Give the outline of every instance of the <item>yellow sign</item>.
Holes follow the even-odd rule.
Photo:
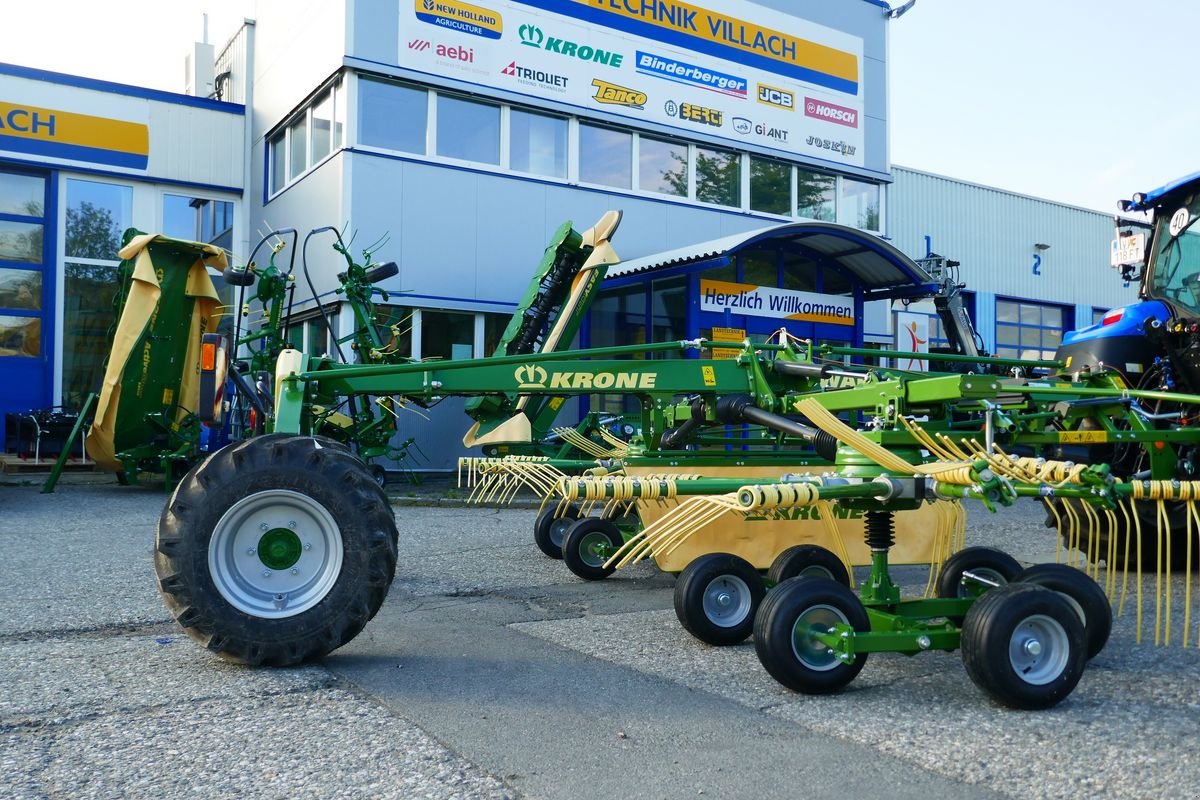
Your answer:
[[[455,0],[415,0],[415,16],[421,21],[450,30],[491,39],[500,39],[503,31],[503,21],[501,15],[490,9]]]
[[[599,79],[593,79],[591,85],[597,88],[593,98],[599,103],[625,106],[633,108],[642,109],[647,101],[647,93],[632,89]]]
[[[140,169],[145,169],[148,161],[149,141],[148,127],[143,124],[0,101],[0,150],[16,151],[28,154]]]
[[[740,342],[746,338],[746,333],[744,329],[727,328],[714,326],[712,329],[712,339],[715,341],[736,342]]]
[[[1101,430],[1091,430],[1089,431],[1066,431],[1058,433],[1058,442],[1063,443],[1089,444],[1100,443],[1106,443],[1108,440],[1108,432]]]
[[[702,366],[702,375],[705,386],[715,386],[716,384],[715,371],[713,367],[705,365],[707,366]]]

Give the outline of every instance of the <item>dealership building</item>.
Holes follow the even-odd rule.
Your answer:
[[[34,65],[0,65],[0,386],[0,413],[57,405],[76,407],[98,383],[107,343],[119,233],[128,227],[218,243],[240,264],[263,233],[275,228],[344,228],[357,254],[400,264],[400,274],[385,281],[384,314],[404,331],[398,346],[417,359],[487,356],[504,329],[552,232],[568,218],[582,231],[611,208],[624,212],[613,245],[624,261],[611,271],[579,337],[583,346],[711,336],[720,327],[760,340],[783,327],[799,337],[891,347],[897,312],[933,314],[930,301],[906,296],[895,278],[886,292],[853,263],[859,253],[882,257],[893,248],[915,259],[933,251],[960,262],[967,306],[987,349],[1000,355],[1049,356],[1065,331],[1090,325],[1105,310],[1136,298],[1106,267],[1113,220],[1107,215],[892,165],[889,151],[888,36],[892,24],[920,24],[919,13],[898,22],[884,0],[802,5],[776,0],[685,3],[672,0],[356,0],[345,2],[259,0],[257,14],[221,49],[200,43],[187,57],[188,86],[178,94],[41,71]],[[317,303],[344,337],[353,325],[333,291],[344,264],[321,233],[304,250],[318,299],[298,280],[294,342],[316,353],[331,347]],[[452,398],[427,421],[414,416],[403,424],[427,457],[418,467],[443,470],[454,462],[467,421]],[[776,309],[739,306],[719,299],[763,292],[785,299]],[[833,245],[817,235],[831,221],[862,231]],[[937,346],[943,332],[931,316],[927,337]]]

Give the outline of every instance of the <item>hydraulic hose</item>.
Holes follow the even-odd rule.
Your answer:
[[[660,439],[660,447],[665,450],[679,449],[684,446],[692,432],[705,423],[706,410],[703,398],[696,398],[691,405],[691,416],[677,427],[665,430]]]
[[[836,438],[826,432],[791,419],[762,409],[754,405],[752,397],[746,395],[730,395],[719,398],[716,409],[717,417],[728,424],[747,423],[756,424],[801,440],[811,444],[822,458],[831,461],[835,460],[838,443]]]

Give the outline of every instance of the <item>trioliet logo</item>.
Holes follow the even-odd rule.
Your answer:
[[[561,371],[549,373],[538,364],[527,364],[515,368],[514,377],[518,384],[518,389],[586,389],[655,389],[657,373],[617,372],[602,371],[598,372]]]
[[[598,103],[620,105],[643,110],[648,97],[646,93],[598,79],[594,79],[591,84],[597,89],[594,98]]]

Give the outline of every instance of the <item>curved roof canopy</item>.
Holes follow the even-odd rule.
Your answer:
[[[1143,194],[1140,198],[1136,195],[1126,210],[1135,211],[1144,211],[1153,208],[1159,201],[1190,184],[1200,182],[1200,171],[1170,182]]]
[[[658,271],[670,267],[693,265],[706,268],[730,263],[733,257],[745,251],[778,249],[802,257],[810,263],[830,267],[845,278],[844,286],[861,287],[865,299],[924,296],[937,289],[934,280],[922,267],[889,243],[876,236],[847,226],[821,222],[794,222],[740,233],[619,263],[608,268],[607,278]]]

